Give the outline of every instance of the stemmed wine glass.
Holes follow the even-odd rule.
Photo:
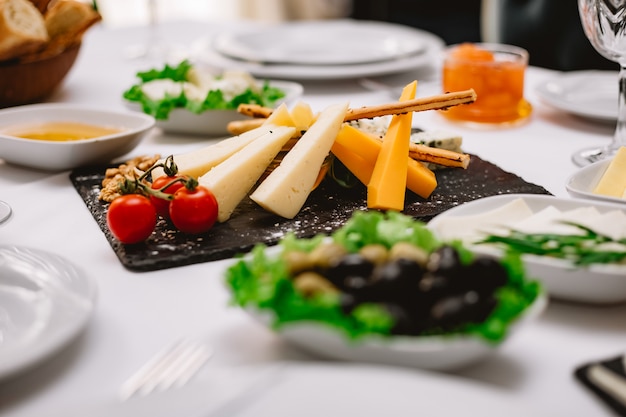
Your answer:
[[[619,89],[617,126],[611,143],[603,147],[585,148],[575,153],[572,158],[577,165],[582,166],[601,160],[612,157],[621,146],[626,146],[626,0],[578,0],[578,5],[580,17],[585,34],[595,49],[604,57],[619,64]]]

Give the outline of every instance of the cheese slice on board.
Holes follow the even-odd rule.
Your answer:
[[[268,124],[259,127],[244,133],[240,135],[225,139],[200,149],[195,150],[174,156],[174,161],[178,167],[178,173],[182,175],[186,175],[197,178],[207,172],[212,168],[222,162],[241,149],[253,141],[266,134],[276,127]],[[153,170],[151,174],[153,179],[165,175],[163,169],[159,167]],[[158,162],[163,162],[163,159]]]
[[[293,218],[300,210],[306,201],[314,185],[321,166],[329,151],[342,124],[348,107],[347,103],[331,105],[322,111],[315,122],[297,142],[284,158],[280,165],[264,180],[250,196],[252,200],[267,210],[285,218]]]
[[[294,127],[273,127],[273,129],[244,147],[197,179],[199,183],[213,192],[218,203],[218,215],[217,219],[220,223],[228,220],[237,206],[252,188],[284,145],[292,136],[296,132]]]
[[[335,155],[365,186],[369,183],[378,155],[382,146],[382,142],[369,134],[348,124],[344,124],[339,132],[331,150]],[[429,168],[407,156],[407,176],[406,185],[408,189],[424,198],[428,198],[436,188],[437,182],[435,175]]]
[[[407,161],[412,124],[412,112],[403,114],[393,115],[388,130],[384,137],[382,147],[378,157],[368,186],[367,197],[367,204],[369,208],[402,211],[404,207],[407,171]],[[413,81],[404,88],[399,101],[406,101],[414,98],[417,82]]]
[[[296,127],[296,124],[291,115],[285,103],[280,104],[263,123],[265,125],[270,125],[285,126]]]
[[[597,186],[594,188],[593,193],[619,198],[623,198],[626,192],[626,146],[621,146],[615,156],[611,161],[605,172],[602,176]]]
[[[298,130],[307,130],[309,126],[313,123],[315,119],[315,115],[312,110],[310,106],[306,103],[299,100],[293,107],[290,112],[291,117],[295,125]]]

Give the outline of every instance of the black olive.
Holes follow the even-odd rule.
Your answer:
[[[492,293],[495,289],[506,285],[508,278],[508,274],[505,268],[494,258],[483,256],[479,256],[468,266],[467,270],[468,276],[471,276],[472,280],[472,288],[484,294]]]
[[[323,273],[330,281],[342,288],[346,277],[351,276],[357,276],[366,279],[370,276],[374,267],[373,263],[369,261],[359,254],[354,253],[344,256],[336,263],[328,267]]]
[[[480,309],[480,297],[478,293],[474,291],[470,291],[463,294],[452,295],[442,298],[432,306],[430,313],[433,325],[445,330],[449,330],[454,328],[461,324],[469,322],[477,322],[476,318]]]
[[[414,261],[403,258],[399,258],[381,265],[375,268],[372,275],[372,281],[370,287],[377,299],[383,299],[393,301],[401,300],[409,293],[416,293],[418,290],[418,286],[423,274],[423,270],[421,266]]]
[[[423,277],[420,281],[418,287],[419,291],[427,297],[432,299],[440,297],[451,292],[451,290],[453,287],[450,279],[446,276],[436,273],[430,272],[426,272]]]
[[[392,318],[394,322],[394,324],[391,329],[391,333],[397,335],[412,335],[416,334],[416,327],[412,317],[409,313],[403,306],[393,303],[385,303],[384,306]]]
[[[358,306],[359,302],[358,298],[355,295],[347,293],[340,293],[339,300],[339,305],[341,309],[344,314],[349,314]]]
[[[340,285],[346,292],[351,293],[356,295],[361,294],[368,288],[369,278],[357,275],[348,275],[342,280]]]
[[[460,257],[456,249],[450,246],[442,246],[442,247],[433,252],[430,256],[426,267],[428,271],[444,275],[453,280],[455,280],[461,277],[463,273],[463,266],[461,262]]]

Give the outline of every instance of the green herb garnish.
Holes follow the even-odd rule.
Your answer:
[[[616,240],[608,236],[600,234],[585,226],[570,222],[563,222],[579,229],[584,233],[566,235],[550,233],[524,233],[513,229],[508,236],[498,235],[490,235],[478,243],[493,244],[504,247],[508,250],[524,254],[529,254],[569,260],[576,266],[588,266],[592,264],[612,264],[626,261],[626,238]],[[622,248],[618,249],[620,244]]]
[[[179,108],[185,109],[195,114],[199,114],[207,110],[229,110],[236,109],[241,104],[256,104],[267,107],[273,107],[277,101],[286,96],[285,92],[278,88],[270,86],[268,81],[264,81],[258,92],[248,88],[228,101],[225,99],[221,90],[210,90],[202,101],[189,99],[183,91],[177,96],[167,95],[161,99],[153,100],[145,94],[142,88],[145,83],[161,79],[168,79],[177,82],[188,82],[187,76],[192,65],[189,61],[185,60],[176,66],[165,65],[163,69],[154,69],[136,74],[140,82],[132,86],[122,94],[126,100],[139,103],[145,113],[153,116],[158,120],[167,120],[172,109]]]

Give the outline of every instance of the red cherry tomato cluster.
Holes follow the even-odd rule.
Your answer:
[[[175,174],[176,169],[174,164],[174,169],[164,169],[167,175],[157,178],[152,184],[148,185],[143,181],[148,172],[131,184],[125,183],[122,189],[129,193],[117,198],[110,204],[107,214],[107,224],[114,237],[124,244],[132,244],[144,241],[151,235],[155,228],[158,216],[169,219],[174,226],[183,233],[198,234],[208,231],[216,221],[218,213],[218,203],[212,192],[205,187],[198,185],[196,180]]]

